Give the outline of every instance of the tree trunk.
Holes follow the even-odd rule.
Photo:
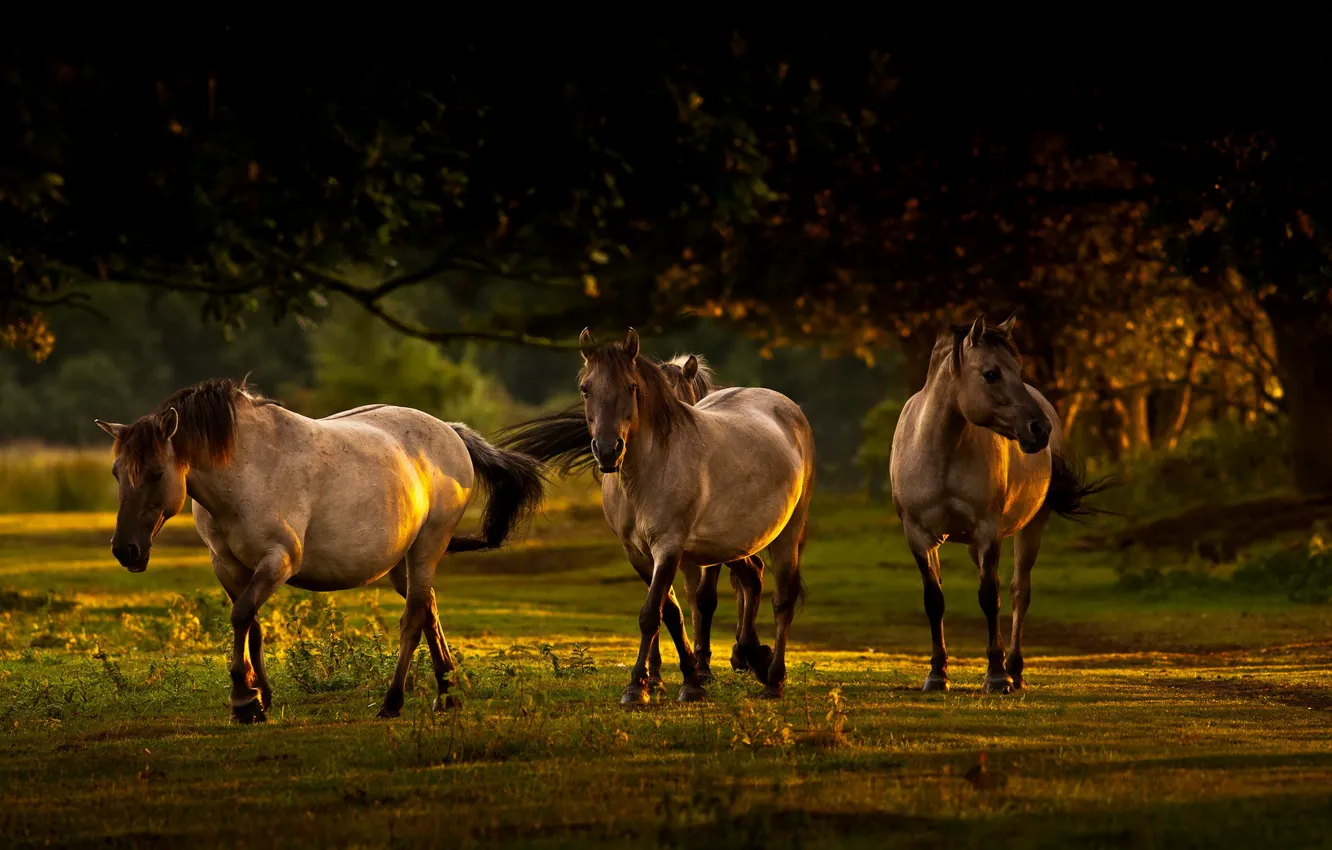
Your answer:
[[[1129,429],[1129,437],[1133,452],[1144,453],[1150,450],[1152,445],[1151,426],[1149,412],[1149,391],[1145,388],[1140,388],[1133,391],[1130,396],[1128,409]]]
[[[1313,494],[1332,493],[1332,333],[1322,326],[1322,310],[1315,304],[1270,300],[1264,305],[1271,320],[1277,352],[1279,369],[1289,419],[1294,482],[1301,492]]]

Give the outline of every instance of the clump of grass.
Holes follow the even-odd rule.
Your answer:
[[[395,648],[388,646],[380,629],[379,618],[372,617],[370,627],[363,629],[352,627],[330,594],[316,594],[297,603],[285,623],[288,635],[284,636],[290,644],[284,654],[285,668],[298,687],[306,693],[322,693],[367,688],[380,689],[386,685],[396,661]]]
[[[106,449],[63,449],[23,446],[10,446],[0,450],[0,513],[25,513],[115,510],[117,506],[116,483],[110,472],[110,460]]]

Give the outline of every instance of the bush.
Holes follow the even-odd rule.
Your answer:
[[[1324,604],[1332,599],[1332,539],[1325,525],[1320,522],[1309,540],[1299,545],[1252,553],[1244,556],[1233,576],[1235,584],[1247,590],[1258,592],[1282,592],[1294,603]]]
[[[1286,421],[1263,420],[1251,425],[1223,419],[1201,427],[1189,435],[1172,450],[1160,450],[1134,459],[1114,470],[1103,458],[1087,458],[1088,473],[1095,477],[1115,470],[1123,478],[1123,486],[1113,488],[1096,497],[1096,505],[1131,516],[1174,513],[1198,504],[1220,504],[1275,492],[1291,485]]]

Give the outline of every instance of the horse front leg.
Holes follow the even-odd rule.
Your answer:
[[[272,690],[267,678],[263,655],[262,629],[256,617],[249,630],[248,643],[249,671],[246,678],[249,684],[259,689],[262,708],[266,711],[270,709],[272,704]],[[232,606],[244,588],[244,584],[238,584],[229,565],[213,554],[212,558],[214,572],[228,598]]]
[[[640,647],[638,657],[631,674],[631,681],[622,694],[622,704],[640,704],[649,701],[647,664],[653,638],[657,636],[664,619],[675,641],[685,682],[680,693],[680,701],[690,701],[701,698],[705,695],[697,677],[696,662],[683,632],[682,613],[678,605],[666,605],[673,581],[681,560],[681,553],[675,548],[655,555],[652,575],[646,599],[640,613]]]
[[[685,575],[688,601],[690,605],[695,638],[694,650],[698,668],[699,681],[705,685],[715,680],[710,666],[711,651],[710,644],[710,634],[712,622],[718,604],[717,585],[720,574],[720,566],[705,570],[691,563],[681,567]]]
[[[231,668],[232,690],[230,701],[233,719],[242,723],[265,722],[266,718],[264,694],[254,684],[267,685],[266,676],[262,676],[262,637],[252,642],[250,633],[258,630],[257,611],[277,588],[286,582],[296,571],[295,561],[287,549],[273,549],[263,557],[245,588],[234,600],[230,617],[234,633],[233,660]],[[251,666],[246,657],[247,646],[258,650],[252,654],[260,660],[256,668]]]
[[[988,663],[984,689],[990,693],[1011,693],[1013,683],[1004,669],[1005,651],[999,623],[1000,605],[1000,585],[998,571],[1000,544],[998,540],[976,543],[970,547],[972,557],[979,569],[979,582],[978,599],[981,608],[986,617],[988,634],[987,653]]]
[[[949,690],[948,662],[943,623],[945,608],[941,577],[941,567],[938,552],[941,541],[904,519],[904,526],[908,545],[918,565],[924,588],[924,605],[931,632],[932,645],[931,666],[923,687],[924,692],[941,692]]]

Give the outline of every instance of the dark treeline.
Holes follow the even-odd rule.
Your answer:
[[[560,391],[558,363],[585,324],[604,337],[632,325],[647,334],[694,333],[730,382],[808,381],[806,395],[846,393],[833,450],[851,458],[862,412],[881,397],[865,456],[881,456],[875,433],[891,425],[893,399],[920,385],[934,332],[946,322],[1017,311],[1027,374],[1051,398],[1082,451],[1116,461],[1169,452],[1217,428],[1287,434],[1293,481],[1307,491],[1332,489],[1330,303],[1330,131],[1320,112],[1328,87],[1327,14],[1262,24],[1198,25],[1066,35],[985,25],[985,39],[950,43],[914,38],[911,27],[681,28],[638,39],[594,33],[443,33],[426,45],[341,52],[308,41],[271,51],[245,26],[134,54],[109,41],[83,49],[8,49],[1,98],[14,120],[0,150],[0,250],[8,255],[0,285],[6,341],[42,365],[10,364],[10,379],[26,388],[97,372],[89,360],[75,368],[60,349],[81,347],[62,314],[81,305],[73,288],[191,293],[198,340],[240,320],[318,318],[332,298],[433,349],[386,342],[383,364],[425,358],[416,386],[439,384],[449,367],[497,376],[513,403],[540,405]],[[359,386],[312,337],[302,355],[294,332],[278,331],[287,382],[312,411]],[[901,360],[901,383],[869,392],[812,376],[857,374],[792,347],[808,342],[828,354]],[[463,390],[481,379],[454,374],[455,399],[471,391],[481,420],[488,393]],[[759,350],[777,355],[748,376],[725,374]],[[145,387],[158,373],[136,363],[122,383]],[[520,343],[526,350],[479,347],[484,342]]]

